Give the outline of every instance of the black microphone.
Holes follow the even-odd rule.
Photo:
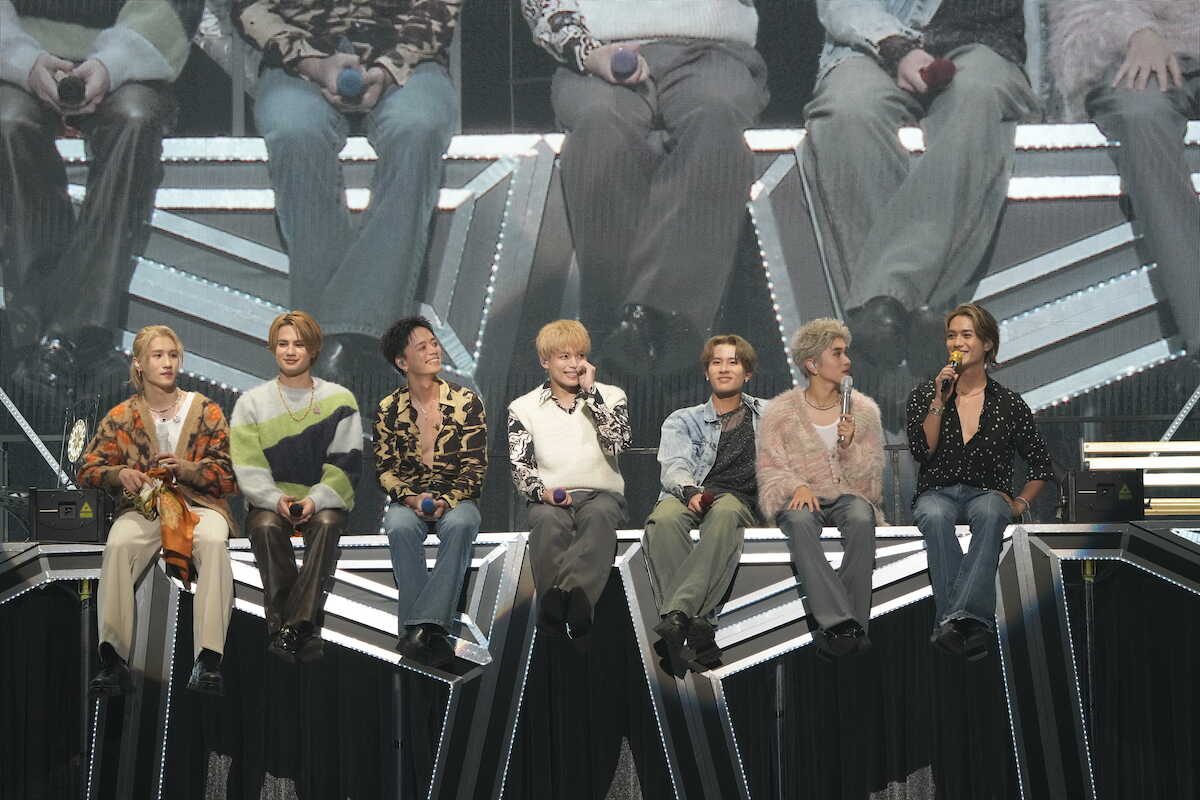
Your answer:
[[[956,350],[951,352],[948,362],[948,365],[953,367],[956,375],[960,369],[963,356],[960,351]],[[941,394],[945,394],[949,391],[952,381],[950,378],[944,378],[941,384]]]
[[[82,105],[85,95],[85,84],[82,78],[74,74],[67,74],[57,83],[57,95],[61,104],[68,107],[76,107]]]
[[[294,519],[299,518],[303,513],[303,506],[299,503],[291,503],[289,506],[289,514]]]
[[[853,384],[853,380],[851,376],[847,375],[842,378],[840,386],[841,396],[841,415],[849,415],[851,406],[851,397]],[[838,443],[844,441],[844,436],[838,435]]]

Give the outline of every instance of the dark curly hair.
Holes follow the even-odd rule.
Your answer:
[[[387,362],[403,375],[405,371],[396,366],[396,359],[401,356],[414,330],[419,327],[424,328],[436,336],[432,324],[425,318],[421,316],[412,316],[399,319],[385,332],[380,341],[380,351]]]

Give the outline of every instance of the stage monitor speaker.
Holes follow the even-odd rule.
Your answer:
[[[111,499],[108,493],[95,489],[35,489],[30,489],[30,508],[33,527],[31,532],[34,540],[42,542],[72,542],[101,543],[106,540],[109,518],[111,514]]]
[[[1119,522],[1143,519],[1145,514],[1143,476],[1141,470],[1103,471],[1082,471],[1070,471],[1068,478],[1069,521],[1089,523],[1098,522]]]

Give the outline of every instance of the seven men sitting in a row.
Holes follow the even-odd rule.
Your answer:
[[[311,373],[323,345],[321,329],[307,312],[293,311],[277,316],[267,335],[279,375],[239,397],[229,427],[215,402],[177,386],[184,346],[170,327],[149,325],[135,337],[130,374],[136,393],[105,415],[85,456],[80,483],[124,492],[104,553],[99,599],[101,669],[91,686],[100,695],[128,689],[135,580],[161,548],[170,574],[197,585],[194,616],[196,660],[189,687],[208,694],[222,692],[221,660],[234,592],[226,542],[233,525],[225,498],[240,488],[248,507],[245,526],[262,580],[269,652],[285,660],[307,662],[320,657],[323,609],[362,463],[363,428],[353,394]],[[883,433],[877,404],[859,392],[843,397],[852,333],[838,320],[817,318],[796,332],[790,353],[808,382],[768,402],[744,392],[757,367],[754,348],[736,334],[709,339],[699,362],[712,391],[706,403],[678,410],[664,421],[659,449],[662,496],[645,524],[643,543],[660,617],[657,647],[675,673],[718,666],[717,616],[739,566],[745,527],[774,522],[785,535],[823,659],[867,650],[875,526],[882,523]],[[937,614],[931,641],[946,652],[982,659],[991,646],[995,604],[994,579],[1004,529],[1052,477],[1049,456],[1025,402],[986,374],[999,350],[999,327],[987,310],[969,303],[946,315],[944,345],[954,364],[913,390],[908,407],[909,448],[920,465],[913,515],[926,543]],[[377,478],[391,501],[384,518],[398,594],[399,652],[428,667],[445,668],[453,662],[456,609],[480,524],[479,502],[486,464],[487,434],[483,405],[477,394],[442,377],[441,346],[429,322],[415,316],[396,322],[380,342],[384,357],[407,381],[379,403],[374,431]],[[588,331],[574,319],[544,325],[535,343],[548,380],[510,403],[507,428],[513,482],[528,508],[529,548],[541,630],[584,646],[613,563],[617,528],[626,518],[624,483],[616,457],[631,445],[628,402],[621,388],[597,381]],[[845,553],[835,571],[819,540],[824,526],[840,529]],[[1010,495],[1014,454],[1027,463],[1029,479],[1016,496]],[[971,525],[970,548],[964,557],[954,530],[960,520]],[[427,570],[424,547],[429,533],[440,541],[435,567]],[[297,570],[291,536],[304,539],[304,565]]]

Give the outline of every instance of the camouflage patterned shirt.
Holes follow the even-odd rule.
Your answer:
[[[463,0],[234,0],[231,18],[245,38],[264,52],[264,63],[294,71],[298,60],[308,57],[323,57],[335,53],[343,39],[352,45],[365,67],[378,66],[388,71],[398,86],[403,86],[416,66],[427,60],[447,65],[449,48]]]

